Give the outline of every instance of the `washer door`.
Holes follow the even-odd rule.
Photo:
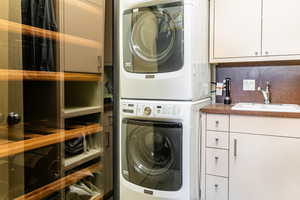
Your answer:
[[[127,152],[131,159],[131,164],[135,169],[137,171],[142,174],[147,175],[156,176],[165,174],[169,170],[170,170],[174,162],[175,153],[174,149],[174,145],[167,136],[163,135],[163,133],[159,132],[154,132],[151,127],[146,127],[148,128],[143,128],[143,134],[139,134],[141,130],[137,130],[132,133],[129,138],[128,143]]]
[[[125,68],[128,72],[141,73],[155,73],[170,72],[178,70],[182,67],[183,63],[183,6],[179,3],[172,3],[161,5],[135,9],[126,11],[124,15],[124,50]]]
[[[156,10],[146,10],[139,13],[136,21],[133,27],[130,42],[130,47],[133,54],[139,58],[147,62],[151,62],[158,63],[164,60],[168,59],[174,49],[174,45],[176,37],[175,22],[165,9],[160,11]]]
[[[123,155],[126,164],[123,170],[124,177],[131,182],[144,187],[161,190],[172,191],[180,189],[182,182],[182,173],[181,169],[182,153],[182,125],[179,123],[151,121],[145,121],[128,119],[128,120],[123,121],[124,126],[124,130],[126,133],[126,142],[124,142],[126,155]]]

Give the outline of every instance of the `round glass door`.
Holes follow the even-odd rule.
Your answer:
[[[154,132],[151,128],[137,129],[131,136],[128,142],[128,156],[130,156],[132,161],[132,165],[135,169],[137,171],[142,174],[155,176],[164,174],[171,168],[174,162],[174,147],[172,143],[169,138],[158,132]]]
[[[163,10],[146,10],[138,13],[136,20],[137,19],[133,26],[132,31],[130,42],[130,48],[133,54],[143,60],[147,62],[159,62],[167,59],[172,53],[176,37],[176,25],[174,21],[167,11]]]

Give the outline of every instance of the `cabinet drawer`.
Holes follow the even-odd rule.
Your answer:
[[[220,148],[224,149],[228,149],[229,143],[229,134],[224,132],[207,131],[206,142],[207,147]]]
[[[230,119],[230,130],[231,132],[242,133],[249,133],[276,136],[291,137],[300,138],[299,129],[300,131],[300,119],[298,118],[284,118],[268,117],[248,116],[236,115],[232,115]]]
[[[217,177],[208,175],[206,177],[206,200],[228,200],[228,179],[226,178]]]
[[[227,177],[228,177],[228,150],[215,149],[211,148],[206,148],[206,173],[212,175]]]
[[[207,129],[209,130],[220,131],[224,131],[228,132],[229,130],[229,115],[224,115],[212,114],[208,114],[207,117]]]

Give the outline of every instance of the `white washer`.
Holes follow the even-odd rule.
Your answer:
[[[120,105],[120,111],[121,115],[120,120],[120,182],[120,194],[121,200],[200,200],[200,149],[201,145],[200,108],[210,103],[210,99],[206,99],[196,102],[149,101],[129,100],[121,100]]]
[[[140,1],[143,3],[135,3],[139,1],[132,1],[121,7],[120,14],[120,36],[119,40],[120,44],[120,92],[121,98],[134,99],[175,100],[197,100],[205,98],[209,96],[210,82],[210,69],[208,61],[208,0],[184,0],[180,1],[168,0],[154,0],[152,1]]]

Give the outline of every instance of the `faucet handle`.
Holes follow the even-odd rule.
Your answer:
[[[262,90],[260,86],[258,86],[257,89],[257,91],[261,91]]]

